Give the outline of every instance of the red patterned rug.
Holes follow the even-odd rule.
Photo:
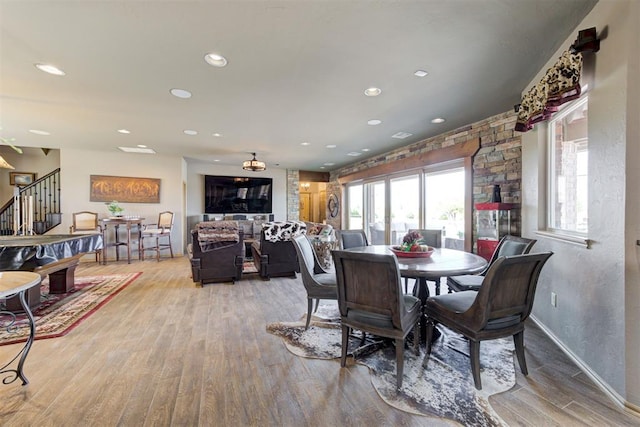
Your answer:
[[[33,310],[36,327],[35,339],[44,339],[58,337],[65,335],[101,307],[143,273],[136,273],[98,276],[75,277],[75,290],[71,292],[62,294],[49,294],[48,279],[43,280],[41,287],[41,304]],[[0,345],[6,345],[25,341],[29,333],[29,326],[26,314],[17,314],[15,324],[9,326],[12,316],[0,312]],[[1,312],[4,308],[4,303],[0,307]]]

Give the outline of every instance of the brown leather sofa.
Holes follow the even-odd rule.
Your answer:
[[[238,241],[221,241],[201,244],[198,233],[198,227],[192,231],[192,244],[190,245],[189,256],[191,264],[193,282],[202,282],[202,286],[207,283],[235,281],[241,279],[243,267],[244,255],[245,250],[243,238],[243,233],[241,229],[237,231],[238,237]]]

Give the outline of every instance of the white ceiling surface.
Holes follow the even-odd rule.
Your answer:
[[[477,121],[513,108],[525,86],[592,7],[594,0],[285,1],[26,1],[0,0],[0,137],[15,138],[15,146],[112,150],[120,146],[148,145],[158,153],[226,164],[239,164],[253,152],[270,167],[325,171]],[[225,68],[213,68],[202,59],[210,51],[223,54],[229,61]],[[52,63],[67,72],[63,78],[36,70],[35,63]],[[192,91],[192,99],[179,99],[169,94],[171,87]],[[383,90],[379,97],[365,97],[364,90],[372,85]],[[405,140],[390,138],[399,131],[414,134]],[[32,135],[28,129],[48,130],[49,136]],[[430,74],[422,79],[412,74],[421,68]],[[445,124],[431,124],[435,117],[445,117]],[[369,119],[383,120],[377,127],[366,124]],[[185,128],[199,131],[197,136],[184,135]],[[370,149],[357,158],[346,153]],[[131,131],[128,136],[115,132],[123,127]]]

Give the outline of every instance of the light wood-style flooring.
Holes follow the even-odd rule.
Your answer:
[[[35,341],[24,370],[31,383],[23,388],[18,381],[10,385],[0,384],[0,426],[385,426],[423,426],[456,425],[450,421],[408,414],[386,405],[372,388],[367,368],[352,364],[342,370],[338,361],[304,359],[289,353],[279,338],[265,332],[265,326],[270,322],[299,320],[306,311],[306,295],[300,279],[284,278],[263,281],[254,275],[235,284],[215,284],[199,287],[191,281],[189,263],[186,258],[110,263],[104,267],[88,260],[78,267],[77,274],[83,276],[143,271],[142,275],[113,299],[64,337]],[[517,384],[512,390],[491,398],[492,405],[508,424],[514,426],[639,426],[640,419],[618,408],[531,323],[525,338],[530,375],[524,378],[517,369]],[[19,345],[0,346],[0,363],[12,358]]]

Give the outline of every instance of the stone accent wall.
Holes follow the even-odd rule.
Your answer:
[[[287,169],[287,216],[286,220],[299,220],[299,170],[293,170]]]
[[[514,131],[515,123],[517,116],[515,112],[511,111],[499,114],[458,129],[360,161],[335,171],[331,172],[331,181],[327,188],[327,195],[334,191],[341,199],[341,188],[337,181],[338,176],[348,174],[367,169],[371,167],[462,143],[472,139],[480,138],[480,149],[473,159],[473,198],[475,203],[490,201],[493,185],[500,185],[503,202],[520,204],[521,198],[521,139],[520,134]],[[520,208],[512,211],[512,234],[520,235]],[[332,222],[333,227],[340,228],[339,217],[336,223]]]

